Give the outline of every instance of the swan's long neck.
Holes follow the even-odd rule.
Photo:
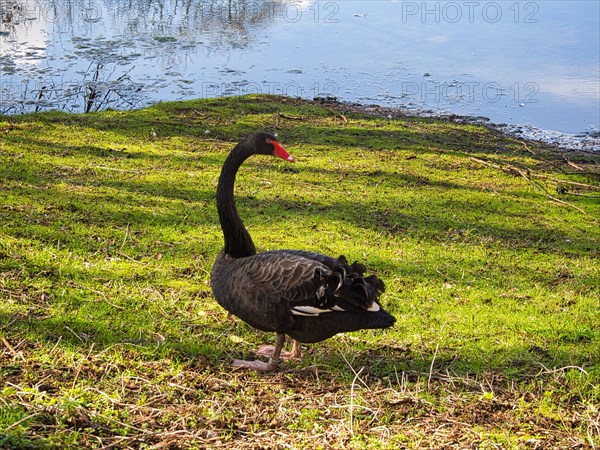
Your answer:
[[[237,211],[234,200],[234,185],[237,172],[242,163],[253,153],[239,144],[230,153],[223,166],[220,176],[217,189],[217,208],[220,222],[224,237],[224,253],[235,258],[249,256],[256,254],[256,249],[250,235],[246,229]]]

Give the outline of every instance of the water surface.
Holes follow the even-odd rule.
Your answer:
[[[343,101],[488,117],[494,122],[508,124],[541,138],[577,144],[587,140],[588,148],[600,144],[592,139],[600,128],[600,1],[574,1],[418,2],[375,0],[363,1],[143,0],[0,0],[0,112],[11,114],[52,109],[72,111],[93,111],[106,108],[134,108],[165,100],[186,99],[261,92],[313,98],[331,96]]]

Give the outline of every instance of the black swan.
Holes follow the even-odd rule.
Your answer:
[[[344,257],[334,258],[313,252],[293,250],[280,250],[257,253],[253,242],[238,214],[234,201],[234,184],[237,171],[246,159],[255,154],[274,155],[291,162],[295,161],[273,135],[268,133],[257,133],[247,137],[236,145],[227,158],[222,168],[217,189],[217,208],[224,239],[224,247],[217,257],[211,272],[211,283],[213,294],[219,304],[229,312],[257,329],[277,333],[277,339],[268,364],[260,361],[234,361],[234,366],[266,370],[276,369],[280,363],[286,334],[295,340],[289,357],[300,357],[300,343],[315,343],[329,338],[338,333],[367,329],[386,328],[392,326],[396,319],[381,307],[378,296],[384,289],[384,283],[374,275],[365,276],[365,266],[357,262],[350,265]]]

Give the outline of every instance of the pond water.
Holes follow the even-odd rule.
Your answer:
[[[12,114],[53,109],[82,112],[111,108],[130,109],[162,101],[254,93],[284,94],[306,98],[335,96],[338,100],[424,111],[486,117],[522,135],[558,142],[573,148],[600,149],[600,1],[401,1],[379,0],[357,1],[157,0],[0,0],[0,113]]]

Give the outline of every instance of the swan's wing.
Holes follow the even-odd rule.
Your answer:
[[[244,265],[244,277],[259,290],[285,300],[289,305],[291,312],[296,315],[313,316],[336,311],[341,312],[363,313],[380,311],[377,294],[383,290],[383,283],[376,276],[362,277],[365,271],[364,266],[358,263],[349,265],[343,256],[337,259],[314,253],[298,251],[276,251],[262,253],[247,259]]]
[[[337,258],[332,257],[318,253],[299,250],[286,250],[287,253],[297,255],[317,261],[326,266],[332,270],[338,270],[342,267],[346,276],[353,277],[361,277],[377,291],[377,293],[381,293],[385,291],[385,285],[383,281],[373,274],[365,278],[366,267],[357,261],[351,264],[349,264],[345,256],[341,255]]]
[[[254,290],[261,291],[284,299],[289,302],[304,301],[315,298],[319,288],[315,283],[315,272],[320,271],[327,271],[328,269],[317,261],[305,258],[295,254],[282,251],[261,253],[245,259],[238,273],[245,278],[245,285]]]

